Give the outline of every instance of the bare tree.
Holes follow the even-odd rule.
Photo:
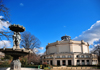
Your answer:
[[[0,26],[3,25],[4,25],[5,21],[7,25],[10,25],[10,23],[6,20],[10,19],[9,14],[9,9],[4,5],[3,0],[0,0],[0,16],[5,16],[2,18],[0,18]],[[13,32],[9,32],[4,30],[0,30],[0,39],[1,41],[3,37],[4,40],[6,38],[8,41],[10,37],[11,39],[11,33]],[[4,23],[3,24],[3,22],[4,22]],[[5,38],[4,39],[4,37],[5,37]]]
[[[94,54],[97,54],[98,56],[98,60],[100,65],[100,44],[96,44],[98,45],[93,45],[92,50],[90,52]]]
[[[20,45],[21,49],[23,46],[24,48],[33,50],[34,48],[39,48],[40,46],[40,42],[38,38],[37,38],[29,32],[23,32],[21,35],[21,40],[22,38]],[[28,54],[28,63],[30,61],[31,57],[34,56],[35,53],[33,53],[33,55],[32,54],[30,58],[30,54]],[[36,57],[35,55],[34,59]],[[33,52],[34,52],[34,51],[33,51]]]
[[[25,48],[28,49],[32,49],[33,50],[35,48],[39,48],[40,47],[40,43],[39,39],[35,37],[35,36],[28,32],[23,32],[21,35],[22,40],[20,46]]]
[[[0,0],[0,15],[4,16],[5,18],[6,19],[2,18],[1,20],[5,20],[3,21],[10,19],[9,15],[10,17],[9,10],[5,5],[4,6],[3,0]]]

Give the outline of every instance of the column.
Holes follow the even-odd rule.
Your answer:
[[[49,66],[50,64],[50,59],[49,61]]]
[[[90,65],[92,65],[92,59],[89,60]]]
[[[87,65],[87,60],[83,60],[85,61],[85,65]]]
[[[68,65],[68,60],[66,60],[66,65]]]
[[[62,60],[60,60],[60,64],[62,67]]]
[[[98,59],[97,61],[97,66],[98,64]]]
[[[80,60],[80,65],[82,65],[82,60]]]
[[[57,60],[55,60],[55,65],[57,65]]]
[[[77,61],[78,60],[74,59],[74,65],[76,65]]]
[[[55,65],[55,54],[53,57],[53,65]]]
[[[76,65],[76,58],[75,60],[76,55],[74,53],[73,56],[73,65]]]
[[[71,64],[74,65],[73,63],[75,62],[72,60],[71,59]]]

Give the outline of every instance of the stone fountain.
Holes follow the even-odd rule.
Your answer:
[[[1,49],[0,50],[2,52],[8,55],[10,55],[14,58],[13,59],[11,63],[10,70],[21,70],[21,63],[19,59],[19,57],[24,56],[30,53],[32,53],[32,51],[24,48],[20,49],[19,43],[20,45],[21,37],[20,32],[24,32],[25,30],[25,28],[23,26],[14,24],[15,25],[11,25],[9,26],[10,30],[12,30],[14,32],[13,39],[13,47],[11,48],[5,48],[5,47]]]

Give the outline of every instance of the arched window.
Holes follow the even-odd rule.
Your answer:
[[[77,58],[79,58],[79,55],[77,55]]]

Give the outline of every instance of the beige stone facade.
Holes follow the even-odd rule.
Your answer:
[[[0,60],[2,57],[3,59],[5,55],[4,54],[4,53],[0,52]]]
[[[61,41],[57,41],[53,43],[48,43],[48,45],[46,47],[46,54],[42,56],[42,63],[46,62],[51,65],[63,65],[61,66],[68,65],[97,65],[98,64],[97,55],[95,54],[90,54],[89,51],[89,44],[83,41],[84,40],[79,41],[75,41],[70,39],[70,36],[63,36]]]

